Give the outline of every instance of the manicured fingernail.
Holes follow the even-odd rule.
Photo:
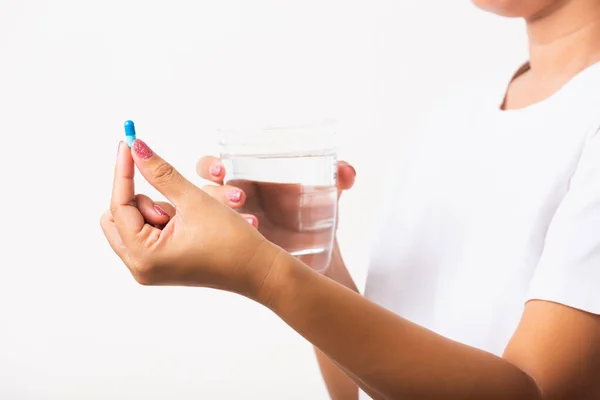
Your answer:
[[[242,194],[240,190],[233,189],[235,190],[231,190],[226,193],[226,197],[229,201],[233,203],[237,203],[241,201]]]
[[[220,175],[222,171],[222,165],[219,163],[213,163],[209,168],[209,173],[214,176],[216,177],[220,176]]]
[[[151,158],[154,154],[152,150],[150,149],[146,143],[139,139],[136,139],[133,144],[133,149],[136,154],[141,158],[145,160]]]
[[[246,217],[248,218],[244,218],[245,220],[253,226],[255,227],[256,225],[256,219],[251,217]]]
[[[154,207],[155,211],[161,216],[167,216],[168,218],[169,214],[166,211],[159,206],[155,204]]]

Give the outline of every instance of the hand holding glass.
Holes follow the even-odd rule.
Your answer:
[[[252,130],[221,131],[221,160],[226,169],[225,184],[243,189],[246,196],[245,203],[238,211],[245,214],[253,214],[258,220],[258,230],[269,240],[298,258],[313,269],[323,272],[330,262],[336,226],[337,202],[337,162],[334,123],[327,121],[316,125]]]

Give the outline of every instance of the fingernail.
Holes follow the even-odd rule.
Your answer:
[[[133,144],[133,149],[136,154],[141,158],[145,160],[151,158],[154,154],[152,150],[150,149],[146,143],[139,139],[136,139]]]
[[[219,163],[213,163],[209,168],[209,173],[214,176],[216,177],[220,176],[220,175],[222,171],[222,165]]]
[[[118,142],[117,156],[117,158],[120,152],[121,142],[121,141]]]
[[[168,218],[169,214],[166,211],[159,206],[155,204],[154,207],[155,211],[161,216],[167,216]]]
[[[244,219],[253,226],[255,226],[255,220],[256,222],[255,218],[249,217],[245,218]]]
[[[226,197],[230,202],[237,203],[241,201],[242,194],[240,190],[231,190],[226,193]]]

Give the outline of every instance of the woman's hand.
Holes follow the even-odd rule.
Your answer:
[[[257,300],[261,294],[273,261],[282,250],[266,240],[262,235],[235,212],[210,196],[187,180],[170,165],[158,156],[142,140],[135,140],[131,150],[123,143],[119,145],[110,210],[103,215],[101,222],[102,229],[112,248],[127,266],[136,280],[143,285],[178,285],[211,287],[235,292]],[[172,203],[154,203],[148,196],[134,194],[134,163],[148,182],[160,192]]]
[[[336,198],[335,188],[333,194],[330,187],[304,187],[298,184],[277,184],[242,180],[230,181],[225,185],[223,184],[226,173],[224,165],[218,158],[208,156],[202,158],[197,165],[197,173],[203,178],[217,184],[204,186],[203,190],[222,203],[241,212],[244,218],[259,230],[267,239],[289,252],[293,253],[297,250],[313,247],[318,247],[324,243],[331,243],[333,231],[330,226],[322,223],[333,217]],[[337,200],[343,191],[351,188],[354,184],[356,173],[353,167],[343,161],[338,163],[337,180]],[[317,253],[298,256],[304,263],[317,269],[328,266],[329,253]],[[310,229],[305,227],[320,224],[322,228]]]

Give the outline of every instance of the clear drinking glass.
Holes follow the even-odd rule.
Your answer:
[[[326,269],[330,261],[336,226],[337,204],[337,163],[335,122],[324,121],[317,124],[259,129],[221,130],[220,155],[226,170],[225,183],[243,189],[246,195],[245,205],[238,212],[255,215],[258,219],[258,230],[268,239],[316,270],[321,272]]]

